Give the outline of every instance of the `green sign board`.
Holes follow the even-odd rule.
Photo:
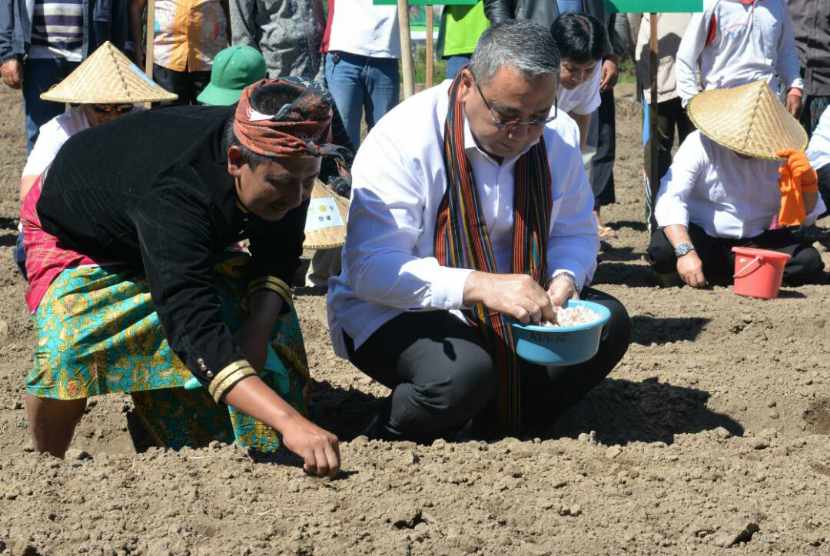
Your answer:
[[[473,5],[477,4],[479,0],[408,0],[408,4],[412,6],[439,5]],[[373,0],[373,5],[397,5],[397,0]]]
[[[635,13],[662,12],[703,12],[703,0],[605,0],[608,8],[610,12]]]

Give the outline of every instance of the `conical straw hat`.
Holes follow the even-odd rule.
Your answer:
[[[326,249],[342,246],[345,241],[346,233],[346,224],[349,207],[349,201],[335,193],[321,182],[317,180],[314,185],[311,196],[305,227],[305,239],[303,247],[307,249]]]
[[[750,157],[773,160],[779,160],[775,153],[780,150],[788,148],[804,151],[808,142],[807,134],[800,124],[774,95],[764,79],[737,87],[725,89],[714,89],[703,92],[691,99],[688,108],[689,117],[698,129],[711,140],[729,149]]]
[[[117,48],[108,41],[102,45],[62,81],[40,96],[42,100],[76,104],[121,104],[175,100],[178,96],[165,90],[150,79]]]

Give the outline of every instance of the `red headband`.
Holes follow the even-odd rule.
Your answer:
[[[327,142],[329,137],[332,114],[331,104],[323,95],[293,81],[264,79],[245,88],[242,93],[235,112],[234,132],[241,145],[262,156],[321,156],[321,142]],[[297,92],[296,100],[282,107],[276,115],[261,114],[251,106],[250,96],[262,86],[277,86],[293,89]]]

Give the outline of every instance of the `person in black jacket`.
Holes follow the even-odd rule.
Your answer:
[[[830,103],[830,0],[788,0],[787,5],[793,24],[795,39],[802,67],[801,72],[805,85],[802,102],[803,108],[800,117],[802,124],[811,137],[816,129],[823,112]]]
[[[27,409],[36,449],[63,456],[90,395],[118,391],[137,393],[139,404],[165,414],[171,439],[182,437],[194,425],[182,423],[187,417],[158,409],[179,403],[178,399],[154,403],[145,394],[189,384],[192,374],[217,403],[228,404],[236,442],[265,452],[279,447],[274,432],[281,433],[284,445],[304,459],[306,471],[330,476],[339,468],[338,438],[308,421],[290,402],[301,406],[301,379],[289,371],[308,374],[288,285],[299,264],[308,198],[327,146],[333,107],[324,93],[292,82],[263,80],[245,89],[237,107],[174,107],[137,114],[78,134],[65,143],[45,177],[38,198],[34,189],[23,209],[30,286],[26,299],[37,320],[38,350],[27,387]],[[228,248],[248,238],[250,257],[229,255]]]

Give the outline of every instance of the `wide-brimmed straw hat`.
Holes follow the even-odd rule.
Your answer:
[[[733,88],[708,90],[693,97],[688,106],[688,115],[697,128],[709,139],[729,149],[750,157],[772,160],[779,160],[775,153],[783,149],[805,150],[809,138],[801,125],[775,96],[764,79]]]
[[[307,249],[325,249],[338,247],[344,245],[346,234],[346,225],[349,208],[349,201],[337,194],[317,179],[314,185],[312,192],[305,225],[305,239],[303,247]]]
[[[169,101],[177,99],[177,95],[167,91],[154,82],[108,40],[102,45],[62,81],[41,95],[41,99],[49,101],[76,104],[121,104]]]

